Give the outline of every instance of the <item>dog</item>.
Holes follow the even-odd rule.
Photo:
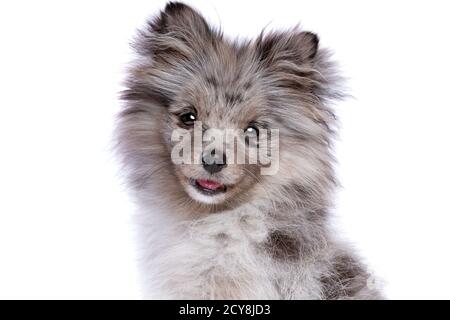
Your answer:
[[[198,11],[181,2],[170,2],[139,31],[133,45],[137,57],[130,65],[121,98],[124,106],[119,114],[116,128],[117,148],[129,190],[138,208],[136,219],[145,297],[163,299],[379,299],[383,297],[365,266],[349,247],[335,236],[329,221],[333,195],[338,184],[334,172],[333,143],[339,126],[331,105],[334,101],[343,98],[342,81],[328,51],[320,47],[318,36],[297,27],[286,31],[263,32],[255,40],[233,41],[211,26]],[[266,155],[270,163],[230,161],[229,149],[234,152],[237,144],[246,146],[243,159],[248,161],[250,152],[258,149],[269,140],[277,143]],[[214,143],[214,147],[193,137],[214,129],[221,135],[228,129],[240,132],[233,147],[227,142]],[[179,135],[184,137],[182,161],[174,156],[174,149],[180,150],[180,140],[173,137]]]

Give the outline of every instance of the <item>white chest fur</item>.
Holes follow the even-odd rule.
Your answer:
[[[142,271],[146,280],[145,297],[163,299],[281,299],[279,285],[276,280],[284,278],[284,283],[300,281],[298,277],[289,278],[289,270],[275,263],[263,249],[265,242],[272,227],[265,216],[253,207],[246,206],[237,210],[210,215],[194,221],[177,221],[162,212],[152,214],[148,223],[140,223],[141,235],[145,237],[142,259]],[[297,298],[314,296],[312,292],[301,290],[293,294]]]

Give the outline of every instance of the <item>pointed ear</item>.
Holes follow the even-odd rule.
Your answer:
[[[169,32],[191,32],[200,35],[206,35],[211,32],[210,28],[201,14],[189,6],[179,2],[169,2],[159,16],[149,24],[155,33],[165,34]]]
[[[159,15],[150,20],[146,29],[140,31],[140,37],[137,42],[137,46],[138,51],[147,54],[151,54],[160,53],[166,51],[171,51],[175,53],[184,47],[184,49],[195,49],[202,45],[206,41],[211,41],[214,37],[214,32],[205,20],[201,14],[189,6],[179,2],[169,2]]]
[[[301,32],[294,30],[294,31],[279,33],[271,33],[265,36],[262,34],[257,40],[256,45],[261,61],[267,64],[272,64],[282,60],[288,60],[300,65],[301,64],[311,63],[314,59],[318,51],[319,39],[314,33],[308,32]]]

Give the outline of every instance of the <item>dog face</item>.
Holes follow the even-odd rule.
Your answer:
[[[178,95],[173,97],[173,101],[168,108],[167,127],[164,131],[165,141],[169,141],[169,149],[174,150],[175,143],[171,137],[175,132],[179,132],[185,140],[183,152],[191,152],[179,163],[175,163],[173,170],[186,191],[193,199],[205,203],[220,203],[235,197],[239,194],[247,192],[260,178],[259,164],[248,162],[250,153],[259,151],[258,146],[263,142],[259,141],[259,132],[268,127],[265,102],[261,97],[260,89],[234,83],[230,73],[228,78],[217,76],[216,72],[226,71],[215,68],[214,73],[204,76],[193,76],[188,83]],[[238,161],[238,149],[241,153],[242,161]],[[171,158],[173,163],[177,154],[172,154]],[[225,60],[220,67],[224,67]]]
[[[262,35],[254,41],[238,42],[229,41],[207,24],[203,17],[190,7],[179,3],[171,3],[140,32],[134,45],[139,57],[130,70],[127,87],[122,96],[126,104],[119,121],[120,150],[131,173],[131,181],[159,182],[166,187],[173,184],[172,190],[178,190],[197,202],[208,205],[231,204],[257,197],[275,201],[284,198],[301,197],[303,201],[318,201],[333,179],[330,146],[335,124],[335,117],[325,102],[336,95],[330,87],[335,78],[325,52],[318,49],[318,38],[314,34],[297,30]],[[183,161],[174,161],[174,149],[179,147],[177,136],[184,137]],[[261,168],[276,164],[277,170],[267,175],[262,174]],[[260,163],[262,145],[269,163]],[[238,150],[243,150],[243,162],[238,161]],[[258,153],[257,161],[250,163],[249,158]],[[277,143],[275,153],[270,143]],[[162,168],[157,175],[152,176],[157,168]],[[275,132],[279,140],[274,142]]]

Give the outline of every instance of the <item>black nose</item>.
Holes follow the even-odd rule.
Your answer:
[[[217,153],[215,149],[209,153],[203,154],[202,159],[202,163],[205,170],[212,174],[221,171],[225,166],[226,168],[226,158],[225,154],[218,152]]]

